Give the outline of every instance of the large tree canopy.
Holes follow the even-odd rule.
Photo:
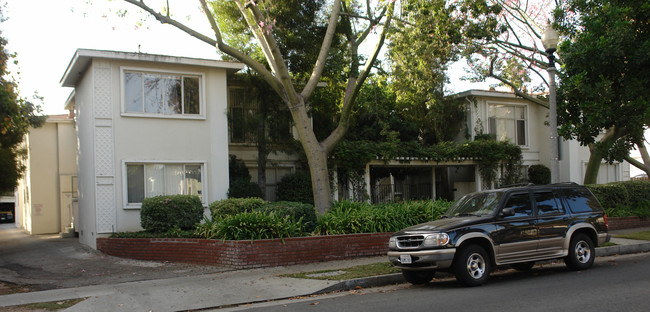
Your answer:
[[[30,126],[38,126],[44,121],[43,117],[37,116],[39,108],[19,96],[17,83],[10,77],[10,73],[7,67],[8,63],[14,58],[14,55],[8,53],[5,48],[7,42],[5,38],[0,36],[0,193],[13,192],[18,180],[22,175],[24,167],[20,161],[20,157],[26,152],[20,149],[19,145],[23,140],[24,136],[28,131]],[[1,8],[0,9],[0,24],[3,19]]]
[[[627,157],[633,145],[644,146],[643,133],[650,121],[650,48],[650,4],[644,0],[573,0],[562,10],[565,23],[561,25],[569,37],[560,46],[558,50],[564,61],[563,69],[560,73],[561,83],[558,95],[558,116],[562,125],[560,131],[563,136],[577,139],[581,144],[590,146],[592,157],[597,161],[590,162],[588,170],[589,174],[585,176],[585,183],[595,183],[601,159],[612,161],[619,161]],[[577,16],[578,22],[573,21]]]

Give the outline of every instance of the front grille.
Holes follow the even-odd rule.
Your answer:
[[[401,236],[396,238],[397,246],[399,248],[417,248],[421,246],[424,240],[424,236],[422,235],[414,235],[410,236]]]

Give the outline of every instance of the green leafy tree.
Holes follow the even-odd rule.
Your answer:
[[[205,36],[173,18],[168,5],[163,11],[158,11],[139,0],[124,0],[147,12],[161,22],[170,24],[194,37],[218,48],[221,52],[242,62],[258,74],[280,96],[290,112],[309,165],[314,193],[314,203],[320,213],[324,213],[331,205],[331,192],[327,160],[328,156],[345,134],[350,124],[350,115],[359,91],[370,72],[384,43],[386,33],[391,24],[395,5],[394,1],[365,2],[361,3],[334,0],[328,8],[319,12],[315,17],[324,28],[315,60],[307,63],[310,70],[298,80],[291,72],[291,55],[284,49],[275,27],[289,20],[279,20],[273,11],[276,1],[252,1],[234,0],[240,15],[240,21],[245,22],[246,28],[255,40],[251,40],[251,49],[241,49],[229,44],[226,40],[225,33],[216,21],[214,12],[218,7],[212,7],[204,0],[199,1],[214,33],[214,37]],[[308,104],[321,79],[326,68],[326,64],[332,60],[339,61],[338,56],[330,53],[335,38],[342,38],[345,49],[345,91],[339,95],[340,108],[336,127],[325,139],[319,140],[314,133],[308,113]],[[375,39],[375,48],[365,57],[359,51],[362,43]],[[252,54],[260,50],[267,65],[259,62]],[[370,33],[377,31],[377,36],[370,38]],[[287,31],[294,31],[295,27],[287,27]],[[301,59],[302,55],[296,54],[296,59]]]
[[[29,127],[39,127],[44,121],[44,117],[38,115],[40,108],[20,97],[17,84],[11,77],[7,66],[14,58],[16,54],[9,54],[5,49],[7,41],[4,37],[0,36],[0,178],[0,193],[13,192],[25,168],[21,163],[20,158],[25,155],[25,150],[20,148],[20,144],[23,140],[25,134],[29,131]],[[0,7],[0,24],[4,19]]]
[[[482,0],[453,1],[439,0],[402,0],[402,15],[390,34],[390,59],[393,85],[400,108],[407,113],[407,121],[417,126],[419,134],[425,146],[451,140],[458,132],[463,116],[464,108],[456,102],[444,97],[444,85],[448,80],[444,72],[451,63],[456,61],[465,53],[471,53],[479,48],[486,40],[498,36],[500,32],[497,17],[501,10],[500,5],[494,5]]]
[[[561,15],[562,28],[569,36],[560,46],[558,50],[564,62],[560,76],[562,81],[558,94],[558,116],[562,125],[560,132],[563,136],[577,139],[581,144],[589,146],[591,153],[585,176],[585,184],[596,183],[600,163],[604,159],[610,162],[631,159],[628,152],[634,145],[643,146],[643,133],[650,121],[650,71],[646,70],[650,67],[650,5],[645,0],[575,0],[568,2]],[[575,16],[580,17],[577,24],[571,18]],[[649,173],[647,165],[644,170]],[[648,159],[646,151],[644,159]]]

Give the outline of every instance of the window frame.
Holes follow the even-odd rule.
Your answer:
[[[205,83],[205,73],[199,72],[154,69],[143,67],[138,67],[120,66],[120,110],[121,116],[128,117],[160,118],[169,119],[193,119],[206,120],[206,98],[205,94],[206,90]],[[187,114],[183,113],[177,114],[153,113],[144,111],[144,102],[143,105],[143,112],[128,112],[126,106],[126,97],[125,74],[128,72],[132,72],[144,74],[148,73],[162,76],[169,75],[180,76],[181,84],[181,88],[183,85],[183,78],[190,77],[199,79],[198,88],[199,86],[199,114]],[[184,95],[182,90],[181,93],[181,108],[184,109]]]
[[[155,160],[157,161],[137,160],[126,160],[122,162],[122,193],[123,209],[127,210],[140,209],[142,204],[143,203],[128,203],[128,177],[127,166],[132,165],[144,165],[145,167],[144,177],[146,181],[146,165],[201,165],[201,194],[200,198],[203,206],[207,207],[208,191],[207,168],[207,161],[195,161],[191,160],[183,161]],[[146,182],[145,184],[145,197],[146,199]],[[184,193],[186,189],[186,186],[184,186]]]
[[[489,132],[492,126],[490,111],[490,106],[505,106],[514,108],[523,108],[524,110],[525,120],[523,118],[525,135],[524,136],[525,144],[521,145],[516,142],[518,138],[518,132],[517,123],[522,119],[518,119],[516,115],[513,119],[501,118],[493,118],[496,119],[501,119],[514,120],[515,127],[514,130],[514,138],[515,142],[510,142],[523,148],[528,148],[530,145],[530,127],[529,123],[530,117],[530,109],[529,105],[525,104],[510,103],[498,102],[486,102],[487,129],[488,134],[493,135],[498,139],[498,134]]]

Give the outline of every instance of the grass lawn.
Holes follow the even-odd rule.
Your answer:
[[[639,232],[626,234],[616,235],[614,237],[627,239],[646,240],[650,241],[650,231],[642,231],[644,232]]]

